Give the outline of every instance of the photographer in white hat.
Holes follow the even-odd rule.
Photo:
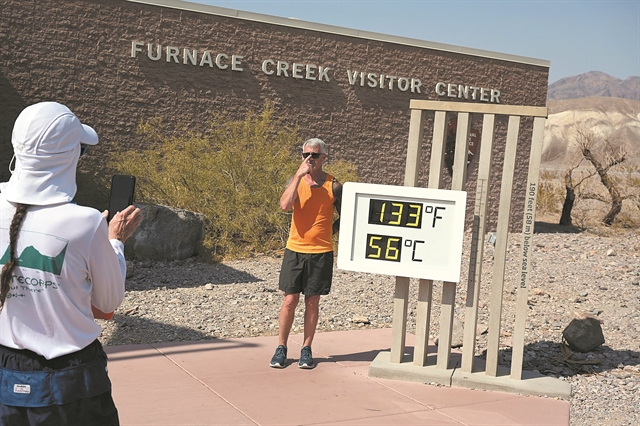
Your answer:
[[[0,184],[0,264],[2,268],[0,286],[0,425],[119,425],[118,414],[111,395],[111,384],[107,374],[106,355],[98,338],[102,329],[94,320],[94,313],[111,313],[123,302],[126,267],[123,243],[135,230],[142,220],[140,209],[131,206],[119,213],[107,224],[106,213],[75,204],[77,163],[84,149],[98,143],[98,136],[92,128],[84,124],[65,106],[55,102],[43,102],[26,107],[16,119],[12,135],[14,154],[12,176],[8,182]]]

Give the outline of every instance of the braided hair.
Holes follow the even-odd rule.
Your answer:
[[[1,272],[0,281],[0,311],[3,308],[10,286],[12,279],[12,271],[19,261],[16,257],[16,248],[18,236],[18,232],[26,214],[27,208],[30,206],[26,204],[18,204],[10,226],[9,233],[9,237],[10,241],[9,248],[10,255],[9,259],[3,267]]]

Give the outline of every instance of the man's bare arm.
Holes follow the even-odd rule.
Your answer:
[[[285,189],[280,199],[280,205],[283,211],[287,211],[291,209],[294,203],[297,198],[297,188],[299,184],[301,179],[300,177],[296,178],[296,174],[288,179]]]
[[[280,205],[283,211],[287,211],[292,208],[293,204],[297,198],[297,188],[301,180],[305,175],[310,173],[313,167],[310,161],[312,157],[308,156],[307,158],[303,160],[299,168],[294,175],[288,182],[285,190],[282,195],[280,199]]]

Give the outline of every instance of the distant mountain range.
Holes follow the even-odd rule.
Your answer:
[[[621,80],[598,71],[593,71],[576,76],[564,78],[548,86],[547,100],[563,100],[596,96],[601,97],[607,97],[627,99],[640,100],[640,76],[636,76],[630,77],[625,80]]]
[[[549,85],[547,98],[548,116],[546,124],[542,161],[543,168],[564,168],[575,150],[572,142],[578,128],[589,131],[599,138],[606,139],[615,147],[622,147],[627,153],[628,162],[640,165],[640,77],[636,76],[621,80],[598,71],[594,71],[572,77],[567,77]]]

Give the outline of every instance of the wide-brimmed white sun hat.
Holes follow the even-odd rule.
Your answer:
[[[41,102],[25,108],[16,119],[12,135],[12,143],[14,150],[15,166],[9,182],[0,184],[0,191],[9,202],[33,205],[48,205],[72,201],[77,191],[76,180],[76,170],[82,144],[95,146],[98,142],[98,136],[94,129],[84,124],[65,106],[56,102]]]

